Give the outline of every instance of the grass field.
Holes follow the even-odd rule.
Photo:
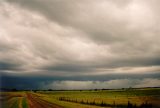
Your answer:
[[[1,95],[1,104],[2,108],[30,108],[28,106],[26,93],[24,92],[2,92]]]
[[[158,88],[146,88],[144,89],[137,89],[117,90],[95,90],[75,91],[48,91],[26,92],[22,91],[16,92],[1,92],[1,104],[2,108],[103,108],[101,107],[110,108],[156,108],[160,108],[160,89]]]

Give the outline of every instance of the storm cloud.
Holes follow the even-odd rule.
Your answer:
[[[87,90],[90,89],[108,89],[106,88],[115,89],[124,88],[135,87],[133,88],[142,87],[159,87],[160,85],[159,83],[160,81],[159,79],[145,79],[141,80],[135,79],[115,79],[117,80],[102,81],[104,82],[100,81],[54,81],[54,82],[47,85],[45,84],[40,85],[43,87],[51,88],[54,89],[63,90],[67,89],[68,90],[72,90],[87,89]]]
[[[159,6],[160,2],[156,0],[140,0],[113,0],[71,0],[26,0],[0,0],[0,22],[1,20],[0,29],[0,73],[3,74],[19,76],[35,76],[42,75],[55,77],[74,77],[83,76],[87,78],[88,76],[107,75],[115,74],[119,75],[134,74],[138,77],[139,73],[141,76],[157,74],[159,75],[160,71],[160,25],[159,17],[160,19]],[[74,81],[73,79],[67,79],[67,81]],[[102,79],[98,77],[97,81]],[[116,80],[120,80],[118,76]],[[139,86],[143,86],[142,82]],[[92,81],[92,78],[87,80]],[[159,78],[154,79],[159,81]]]

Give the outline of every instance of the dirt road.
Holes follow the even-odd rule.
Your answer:
[[[29,106],[31,108],[64,108],[60,106],[49,102],[41,99],[36,95],[35,95],[31,93],[27,93],[27,95]]]

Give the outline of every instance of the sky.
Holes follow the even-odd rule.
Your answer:
[[[160,17],[160,1],[158,0],[0,0],[0,61],[1,87],[7,88],[30,89],[103,89],[101,88],[109,89],[116,88],[139,87],[160,87]]]

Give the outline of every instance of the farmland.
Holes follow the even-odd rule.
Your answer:
[[[27,91],[7,92],[1,92],[1,104],[2,108],[103,108],[101,107],[110,108],[148,108],[160,108],[159,101],[160,103],[160,89],[158,88],[147,88],[143,89],[135,89],[105,90],[89,90],[63,91],[37,91],[35,92],[31,91]]]

